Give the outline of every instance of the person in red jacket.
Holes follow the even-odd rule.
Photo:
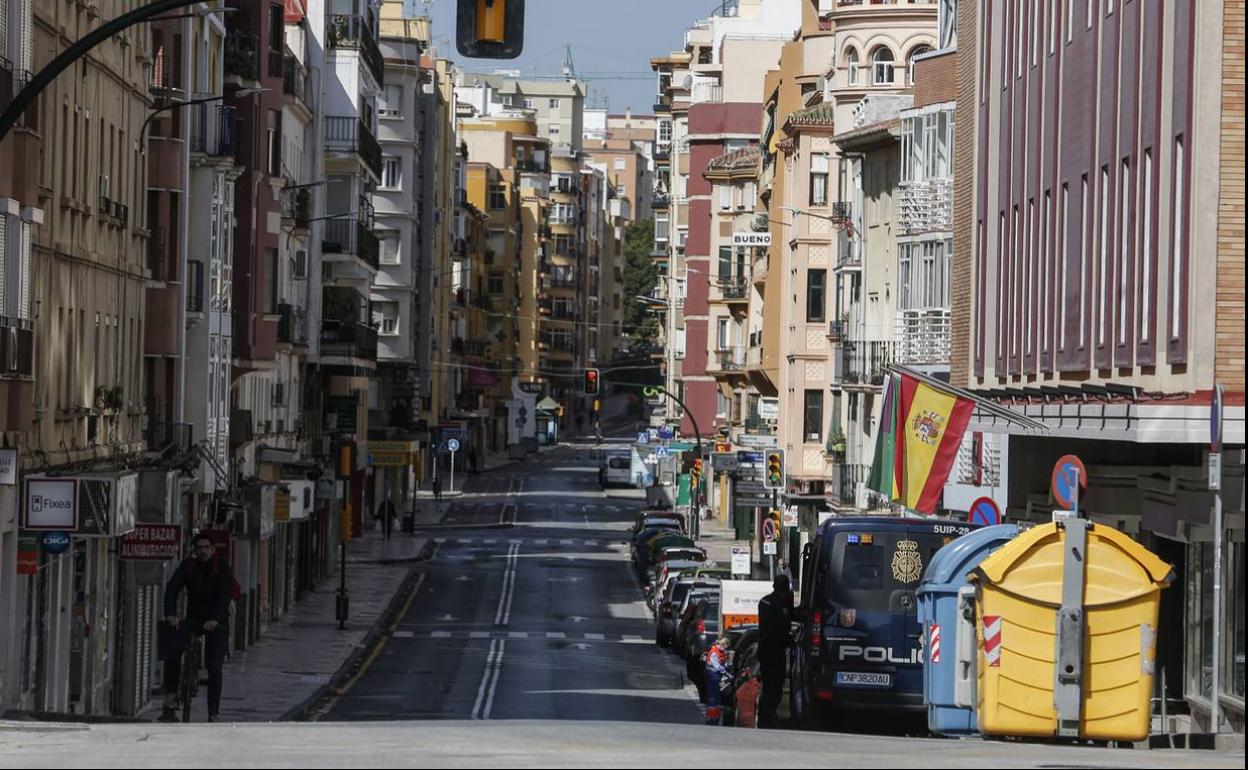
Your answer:
[[[182,562],[167,582],[164,597],[165,622],[176,631],[182,623],[176,611],[181,591],[186,590],[186,620],[174,648],[165,660],[164,674],[165,700],[160,721],[176,722],[182,651],[189,634],[202,632],[204,636],[204,659],[208,674],[208,721],[215,722],[219,716],[222,685],[222,669],[228,649],[228,615],[230,602],[237,594],[236,583],[228,563],[217,554],[213,540],[207,534],[199,534],[192,541],[193,555]]]
[[[725,637],[720,637],[708,650],[705,654],[706,700],[707,707],[706,714],[706,725],[722,725],[721,684],[722,680],[729,675],[728,664],[728,658],[729,640]]]

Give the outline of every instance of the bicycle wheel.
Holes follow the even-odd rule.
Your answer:
[[[180,693],[182,704],[182,720],[185,724],[190,721],[191,709],[198,690],[199,669],[201,665],[202,649],[202,638],[194,636],[189,643],[184,657],[181,675]]]

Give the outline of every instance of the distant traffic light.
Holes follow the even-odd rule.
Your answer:
[[[764,481],[764,489],[783,491],[785,484],[784,451],[779,449],[767,451],[766,457]]]
[[[699,486],[703,471],[703,462],[701,458],[695,458],[691,470],[691,479],[692,485],[695,489]]]
[[[584,375],[584,385],[583,390],[586,395],[598,395],[600,391],[600,381],[599,370],[596,368],[590,368],[585,370]]]
[[[779,533],[782,532],[782,514],[780,510],[774,508],[769,510],[768,516],[772,521],[775,528],[775,532]]]

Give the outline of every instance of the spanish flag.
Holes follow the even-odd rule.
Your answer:
[[[911,509],[933,514],[956,456],[958,447],[970,419],[974,404],[970,399],[948,393],[906,374],[891,375],[886,393],[873,467],[868,486]]]

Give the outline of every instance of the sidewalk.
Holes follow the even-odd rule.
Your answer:
[[[736,540],[735,529],[720,522],[717,518],[700,520],[700,534],[697,540],[698,545],[706,551],[708,560],[724,565],[731,565],[732,546],[737,545],[749,547],[751,542],[747,540]]]
[[[347,627],[340,631],[335,615],[335,601],[339,580],[337,573],[326,579],[280,620],[269,624],[263,636],[245,652],[233,651],[224,666],[221,717],[226,722],[254,722],[294,720],[347,677],[356,658],[369,648],[388,616],[399,609],[415,585],[416,575],[412,567],[431,544],[428,538],[395,532],[387,542],[379,530],[366,529],[364,536],[348,544],[346,575],[350,602]],[[202,685],[193,710],[192,721],[203,722],[207,718],[206,685]],[[154,719],[159,715],[162,703],[158,696],[139,717]]]

